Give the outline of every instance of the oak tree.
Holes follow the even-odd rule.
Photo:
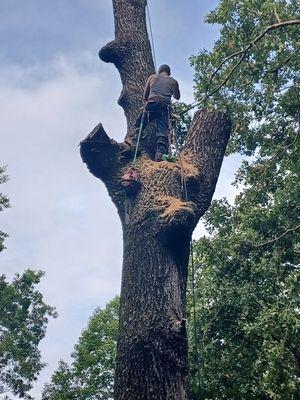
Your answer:
[[[1,193],[0,194],[0,212],[4,210],[5,208],[9,207],[9,200],[7,196],[5,194]],[[5,183],[8,179],[8,177],[5,173],[5,167],[1,167],[0,165],[0,184],[1,184]],[[7,238],[7,234],[1,231],[0,232],[0,252],[5,248],[4,246],[4,242],[6,236]]]
[[[0,394],[4,400],[9,400],[10,395],[16,395],[23,398],[31,398],[28,393],[37,377],[44,364],[41,360],[41,355],[38,346],[45,335],[49,317],[55,317],[56,315],[54,308],[44,303],[42,294],[36,289],[36,285],[40,282],[43,272],[28,269],[21,274],[16,274],[12,282],[8,282],[5,275],[0,275],[0,386]],[[5,208],[9,207],[9,198],[4,194],[0,193],[0,213]],[[5,168],[0,167],[0,184],[6,182],[8,178],[5,174]],[[4,248],[4,240],[7,234],[0,231],[0,253]]]
[[[90,319],[87,326],[82,333],[78,341],[72,354],[72,362],[70,365],[63,361],[60,361],[58,368],[53,374],[49,383],[45,385],[42,396],[42,400],[88,400],[97,399],[108,400],[113,398],[113,388],[115,364],[116,347],[119,307],[119,297],[116,297],[106,305],[104,309],[97,308]]]
[[[131,165],[132,159],[123,155],[124,143],[118,143],[109,137],[100,123],[81,143],[81,156],[91,173],[104,183],[121,219],[123,232],[124,246],[120,310],[120,320],[117,350],[114,400],[148,400],[187,399],[187,371],[186,296],[189,251],[192,232],[199,219],[209,207],[215,188],[230,131],[230,119],[225,113],[204,109],[195,113],[183,147],[180,153],[180,162],[173,163],[152,161],[155,148],[151,140],[143,145],[148,155],[139,156],[136,165],[143,187],[131,201],[130,223],[126,225],[125,218],[124,194],[120,188],[120,181],[125,171]],[[148,76],[155,72],[145,20],[146,0],[113,0],[115,27],[115,39],[101,48],[99,55],[102,61],[114,63],[119,72],[123,87],[119,102],[124,111],[127,122],[126,140],[131,140],[133,133],[133,125],[141,106],[143,89]],[[182,175],[186,183],[187,199],[182,188]]]
[[[22,275],[16,274],[12,282],[8,282],[4,275],[0,276],[0,305],[1,303],[0,315],[0,394],[7,395],[13,394],[23,398],[31,398],[28,392],[32,387],[37,378],[38,374],[44,365],[41,359],[41,355],[38,346],[41,340],[44,338],[49,317],[56,317],[56,312],[52,307],[44,303],[42,294],[34,287],[39,283],[43,273],[39,271],[26,270]]]

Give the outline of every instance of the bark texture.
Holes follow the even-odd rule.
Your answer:
[[[118,101],[124,110],[127,122],[127,135],[131,137],[132,127],[143,103],[141,94],[145,85],[148,76],[154,73],[154,65],[145,20],[145,9],[147,2],[146,0],[112,0],[114,13],[115,31],[115,39],[104,46],[99,52],[99,56],[102,61],[113,63],[119,71],[123,87],[123,89]]]
[[[138,157],[136,168],[141,175],[142,189],[131,200],[130,224],[125,224],[124,194],[120,186],[121,177],[133,159],[122,155],[123,143],[118,143],[109,138],[100,123],[80,144],[81,156],[92,174],[103,181],[122,221],[124,246],[119,335],[117,350],[117,362],[115,380],[115,400],[184,400],[188,398],[187,381],[187,341],[185,311],[185,300],[188,266],[189,248],[192,232],[199,219],[209,207],[219,173],[230,131],[230,122],[227,115],[213,111],[203,110],[196,112],[181,155],[183,170],[187,186],[188,202],[181,189],[181,169],[179,163],[155,162],[145,156]],[[119,71],[124,88],[118,101],[124,110],[128,125],[125,139],[130,137],[132,125],[142,103],[142,93],[147,77],[154,71],[150,45],[147,34],[145,18],[146,0],[113,0],[116,31],[116,38],[101,49],[99,54],[102,61],[113,62]]]

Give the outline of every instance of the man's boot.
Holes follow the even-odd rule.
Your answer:
[[[155,155],[155,161],[159,162],[163,160],[162,159],[163,155],[168,153],[168,138],[165,136],[159,136],[157,142],[157,147]]]
[[[162,161],[163,153],[158,150],[157,150],[155,154],[155,161],[158,162]]]

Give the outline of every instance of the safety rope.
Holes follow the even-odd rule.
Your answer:
[[[146,112],[145,107],[143,110],[141,121],[139,128],[139,130],[137,140],[136,146],[132,163],[133,168],[134,167],[136,163],[137,156],[140,140],[143,126],[145,114]]]
[[[146,4],[146,12],[148,20],[149,30],[150,30],[151,46],[153,55],[153,59],[155,70],[156,71],[157,71],[156,54],[155,49],[153,32],[152,27],[150,12],[148,2],[150,1],[148,0]],[[196,101],[192,103],[184,110],[178,113],[179,115],[183,115],[185,114],[197,106],[201,104],[207,100],[209,96],[210,95],[207,95],[199,101]]]
[[[197,327],[196,306],[195,276],[194,250],[193,245],[193,240],[191,240],[190,247],[191,271],[192,300],[193,318],[194,343],[195,351],[195,358],[197,369],[197,375],[198,385],[200,389],[200,366],[199,343],[199,339]],[[188,195],[185,175],[184,172],[184,168],[181,155],[179,149],[177,136],[176,131],[173,127],[171,118],[170,109],[168,109],[169,115],[169,130],[171,131],[171,135],[170,135],[173,140],[175,147],[176,154],[179,162],[181,174],[181,189],[184,193],[185,201],[189,202]]]
[[[191,240],[190,248],[191,262],[192,288],[193,319],[194,336],[195,344],[195,351],[197,368],[197,372],[198,384],[200,388],[200,365],[199,348],[199,344],[197,328],[196,305],[195,280],[195,269],[194,258],[193,241]],[[179,149],[177,136],[175,131],[172,126],[170,115],[170,110],[169,112],[169,128],[171,130],[174,140],[175,150],[177,154],[180,166],[181,174],[181,188],[184,193],[185,200],[188,201],[188,195],[183,163]],[[147,1],[146,6],[146,10],[148,18],[148,22],[149,26],[154,66],[156,72],[157,68],[155,49],[152,26],[150,13],[148,3]],[[137,156],[140,139],[142,131],[145,114],[145,108],[144,108],[138,135],[136,147],[132,164],[134,168],[136,162]],[[204,101],[203,101],[191,103],[186,109],[178,114],[183,115]]]
[[[186,181],[185,177],[183,164],[181,155],[179,150],[177,134],[175,128],[174,130],[171,124],[172,133],[171,136],[173,136],[176,154],[178,158],[179,163],[181,172],[181,189],[184,193],[185,200],[188,201],[188,197]]]
[[[155,71],[157,71],[156,57],[155,50],[153,35],[151,20],[149,8],[148,3],[149,0],[148,0],[146,4],[146,8],[148,19],[149,28],[150,32],[151,42],[152,51],[153,55],[153,59],[154,63]]]
[[[191,281],[192,291],[192,297],[193,319],[193,326],[194,336],[195,358],[197,370],[196,376],[197,374],[198,386],[200,390],[200,384],[201,380],[200,373],[200,359],[199,348],[200,346],[198,333],[197,326],[196,302],[195,278],[195,271],[194,254],[194,250],[193,241],[192,239],[190,245],[191,267],[191,277],[192,283]]]

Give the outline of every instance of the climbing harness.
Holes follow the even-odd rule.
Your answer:
[[[141,183],[139,177],[139,175],[135,168],[131,167],[125,173],[122,177],[121,184],[125,191],[128,195],[133,196],[138,192],[141,187]]]
[[[122,179],[120,183],[125,192],[124,211],[125,219],[125,223],[128,225],[130,221],[131,206],[132,202],[133,199],[140,189],[141,188],[141,184],[138,172],[136,170],[134,167],[130,167],[125,173],[122,177]]]
[[[124,191],[125,196],[124,205],[124,211],[125,221],[126,225],[128,225],[130,221],[131,206],[134,198],[138,192],[141,188],[142,184],[141,186],[140,178],[138,173],[134,167],[130,167],[124,174],[122,177],[120,184],[122,188]]]

